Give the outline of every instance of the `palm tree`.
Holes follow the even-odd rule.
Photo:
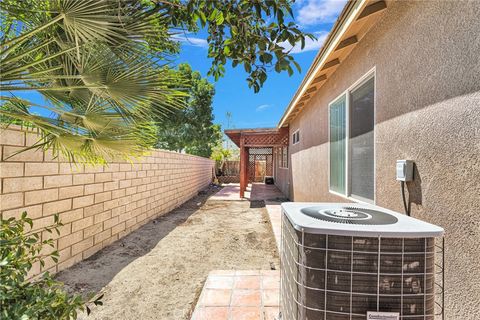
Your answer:
[[[313,35],[301,32],[294,22],[290,0],[259,1],[189,0],[0,0],[0,12],[2,19],[0,30],[0,66],[1,70],[0,122],[25,124],[38,129],[41,135],[39,140],[32,148],[52,149],[55,155],[62,155],[73,161],[77,160],[102,164],[115,157],[129,158],[140,155],[155,142],[155,129],[151,122],[169,114],[169,110],[181,106],[184,94],[181,88],[172,87],[172,83],[185,87],[175,74],[167,71],[165,58],[171,53],[178,53],[179,45],[171,36],[169,30],[196,32],[202,27],[208,31],[208,57],[213,61],[209,73],[217,79],[224,74],[227,61],[231,61],[233,67],[242,65],[248,75],[247,84],[257,93],[266,80],[268,70],[293,74],[293,66],[300,69],[291,52],[297,42],[303,48],[307,37],[314,39]],[[24,92],[38,91],[45,99],[40,102]],[[34,110],[42,110],[38,115]]]
[[[155,141],[156,135],[152,120],[167,115],[170,109],[180,107],[184,94],[180,88],[172,88],[171,83],[182,83],[171,78],[176,75],[164,69],[166,61],[160,52],[167,52],[176,48],[163,24],[158,22],[163,18],[161,12],[142,5],[142,1],[116,0],[28,0],[24,1],[2,0],[1,13],[4,18],[0,34],[1,96],[0,117],[6,124],[21,123],[37,129],[40,133],[38,141],[30,148],[51,149],[55,156],[61,155],[72,161],[96,163],[105,163],[114,158],[129,158],[142,155]],[[43,102],[26,98],[25,92],[38,91],[44,98]]]

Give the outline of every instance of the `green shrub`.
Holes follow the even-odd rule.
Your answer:
[[[91,295],[85,298],[79,295],[68,294],[63,288],[63,283],[54,280],[50,274],[46,272],[33,279],[29,279],[29,272],[35,264],[45,265],[46,258],[58,262],[58,251],[53,251],[53,239],[41,240],[42,231],[59,233],[60,222],[56,214],[55,219],[55,224],[51,226],[38,231],[31,231],[33,226],[32,221],[24,211],[20,219],[10,218],[6,220],[0,219],[1,224],[0,231],[0,319],[40,319],[44,320],[55,319],[77,319],[77,311],[87,310],[90,314],[89,304],[101,305],[101,296],[95,298]]]

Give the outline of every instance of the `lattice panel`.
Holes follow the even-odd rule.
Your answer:
[[[280,144],[284,146],[288,146],[289,142],[289,137],[287,133],[286,135],[285,135],[281,138],[280,139]]]
[[[263,146],[284,145],[288,145],[288,131],[287,134],[256,134],[246,135],[245,138],[245,145],[252,146],[256,145]]]
[[[267,176],[273,176],[273,148],[249,148],[249,161],[248,168],[249,182],[263,182],[266,175]]]
[[[267,155],[266,158],[267,158],[266,161],[267,162],[266,171],[265,175],[268,176],[273,176],[273,155]]]
[[[272,148],[250,148],[249,151],[249,155],[271,155],[272,153]]]

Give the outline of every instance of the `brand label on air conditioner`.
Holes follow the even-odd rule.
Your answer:
[[[399,313],[393,312],[378,312],[368,311],[367,314],[367,320],[399,320],[400,316]]]

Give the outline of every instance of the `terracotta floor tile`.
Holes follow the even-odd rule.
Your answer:
[[[190,320],[204,320],[204,308],[202,307],[197,306],[194,311],[192,315]]]
[[[192,320],[228,320],[229,308],[227,307],[200,307],[195,310],[195,311],[191,319]]]
[[[231,310],[231,316],[230,320],[261,320],[260,308],[258,307],[233,307]]]
[[[234,280],[234,276],[222,276],[210,275],[207,279],[206,283],[205,284],[205,288],[214,289],[231,289],[233,286]]]
[[[234,273],[237,275],[250,275],[248,276],[260,275],[260,270],[238,270]]]
[[[237,289],[260,289],[260,283],[261,277],[259,276],[236,276],[235,279],[234,288]]]
[[[280,276],[263,276],[262,279],[262,289],[279,289],[280,285]]]
[[[278,270],[261,270],[261,275],[266,276],[280,276],[280,271]]]
[[[262,297],[263,305],[266,306],[278,307],[279,305],[279,298],[280,294],[279,289],[266,289],[262,291]]]
[[[209,272],[209,275],[220,275],[224,276],[235,275],[236,270],[213,270]]]
[[[206,307],[205,310],[205,320],[228,320],[229,308],[227,307]]]
[[[204,289],[202,296],[201,306],[229,306],[232,290],[218,289]]]
[[[279,312],[279,307],[264,307],[264,320],[278,320]]]
[[[261,298],[260,291],[258,290],[234,290],[232,295],[231,306],[260,306],[261,304]]]

